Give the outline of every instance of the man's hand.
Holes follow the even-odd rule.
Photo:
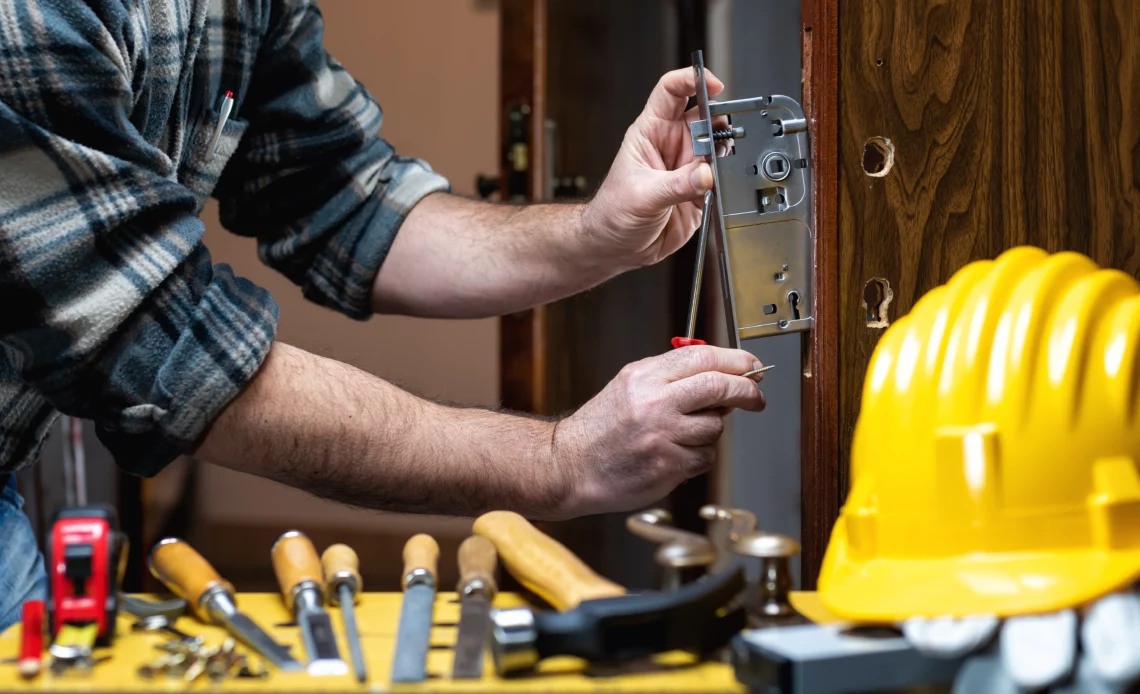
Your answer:
[[[696,345],[642,360],[626,366],[608,386],[573,415],[557,425],[554,437],[555,464],[569,476],[566,516],[633,509],[663,498],[680,483],[709,469],[715,460],[715,444],[724,429],[724,416],[736,408],[759,412],[766,404],[758,383],[741,375],[760,366],[749,352]]]
[[[660,261],[683,246],[699,223],[701,197],[714,184],[711,168],[693,157],[688,124],[697,116],[695,109],[685,112],[686,100],[696,92],[694,71],[690,68],[667,73],[654,89],[642,114],[626,132],[625,139],[605,181],[591,203],[508,205],[479,202],[437,192],[417,203],[402,225],[372,286],[373,306],[379,312],[438,317],[465,318],[500,315],[559,300],[599,284],[623,272]],[[723,91],[723,84],[706,70],[706,80],[711,96]],[[714,127],[726,127],[727,117],[714,118]]]
[[[586,233],[596,235],[604,253],[633,268],[656,263],[678,250],[692,234],[699,222],[701,212],[700,199],[713,184],[713,174],[708,164],[694,157],[688,124],[697,117],[696,108],[685,111],[688,97],[696,94],[696,75],[692,68],[671,71],[663,76],[651,94],[643,112],[627,131],[623,143],[606,179],[584,214],[583,223]],[[723,91],[722,82],[706,70],[706,81],[710,97]],[[728,120],[719,118],[722,128]]]
[[[686,479],[710,468],[725,414],[734,408],[762,410],[765,400],[756,383],[739,375],[757,366],[749,353],[705,346],[689,347],[628,365],[599,395],[561,423],[475,408],[450,407],[424,400],[364,372],[277,342],[257,375],[220,415],[195,454],[199,459],[272,479],[334,500],[392,511],[473,515],[496,509],[514,510],[534,518],[565,518],[591,513],[632,509],[661,498]]]

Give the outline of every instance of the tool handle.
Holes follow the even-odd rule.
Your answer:
[[[495,546],[488,538],[478,535],[472,535],[462,542],[458,551],[458,561],[460,576],[457,592],[461,594],[465,593],[468,587],[479,581],[484,586],[483,593],[489,599],[493,598],[498,589],[495,577],[497,568],[497,555]]]
[[[671,341],[672,346],[675,350],[683,347],[697,345],[704,345],[708,343],[700,338],[682,337],[674,337]]]
[[[299,531],[289,531],[280,536],[273,546],[271,552],[273,567],[283,596],[288,609],[292,610],[296,588],[303,583],[310,582],[315,584],[324,597],[324,582],[320,558],[309,538]]]
[[[519,514],[507,511],[493,511],[477,518],[474,523],[474,532],[492,541],[505,567],[527,588],[561,611],[572,609],[585,600],[622,596],[626,593],[624,588],[599,576],[563,545],[541,532]]]
[[[44,648],[45,614],[45,602],[41,600],[26,600],[22,607],[20,652],[18,662],[21,674],[25,676],[31,676],[39,672]]]
[[[424,570],[430,575],[433,587],[438,579],[437,566],[439,554],[439,546],[434,538],[426,534],[417,534],[409,539],[406,543],[403,550],[404,572],[404,588],[408,587],[410,578],[415,571]]]
[[[340,586],[349,586],[355,603],[362,588],[362,580],[359,570],[359,558],[352,548],[344,544],[334,544],[326,549],[321,557],[321,561],[325,580],[328,586],[330,600],[335,604],[340,604]]]
[[[214,567],[186,542],[173,538],[168,538],[159,542],[151,552],[149,564],[152,575],[159,580],[176,595],[186,600],[203,621],[210,621],[202,603],[203,596],[208,592],[220,586],[231,596],[234,591],[233,586],[223,579],[217,572]]]

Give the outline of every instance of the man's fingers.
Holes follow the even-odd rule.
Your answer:
[[[710,166],[703,161],[694,161],[673,171],[663,172],[654,172],[649,184],[651,186],[647,197],[654,205],[665,208],[699,199],[713,186],[713,175]]]
[[[681,460],[681,469],[686,478],[694,477],[709,471],[716,460],[716,447],[711,445],[683,449]]]
[[[673,120],[680,118],[684,113],[688,97],[696,95],[696,74],[692,68],[681,68],[667,73],[661,78],[648,99],[646,110],[653,116],[664,119]],[[705,68],[706,84],[710,97],[720,93],[724,87],[723,83]]]
[[[761,411],[765,405],[765,398],[758,385],[750,379],[720,372],[711,371],[697,374],[667,385],[671,400],[681,413],[691,413],[712,408],[731,407],[752,411]]]
[[[752,354],[744,350],[722,348],[709,345],[696,345],[673,350],[653,359],[661,361],[662,367],[660,373],[669,381],[675,381],[707,371],[718,371],[727,374],[739,375],[760,368],[760,364]]]
[[[713,129],[728,129],[730,126],[729,116],[725,115],[714,116],[712,120],[712,125]],[[690,123],[700,118],[698,107],[694,106],[687,111],[685,115],[685,120]],[[712,103],[716,103],[714,100]]]
[[[712,445],[719,439],[723,432],[725,425],[723,415],[718,411],[707,411],[681,417],[675,426],[675,442],[688,447]]]

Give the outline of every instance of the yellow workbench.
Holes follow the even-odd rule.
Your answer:
[[[482,681],[449,679],[459,611],[454,593],[440,593],[436,599],[432,634],[427,667],[429,679],[423,683],[391,685],[389,675],[402,597],[400,593],[371,593],[363,595],[356,611],[370,681],[359,685],[351,675],[339,677],[311,677],[304,673],[285,674],[271,668],[268,679],[229,679],[216,685],[204,677],[192,684],[160,677],[149,681],[138,676],[137,669],[163,655],[155,646],[171,639],[162,632],[131,632],[132,616],[120,613],[114,647],[97,650],[95,655],[110,654],[111,660],[97,664],[88,676],[73,672],[54,677],[45,663],[42,675],[28,682],[20,678],[15,664],[0,665],[0,691],[172,692],[185,690],[323,692],[341,691],[404,692],[690,692],[694,694],[744,691],[728,665],[714,662],[699,663],[686,653],[663,654],[651,662],[624,665],[612,670],[587,672],[583,662],[572,658],[554,658],[542,661],[536,674],[508,680],[496,678],[488,652]],[[282,644],[290,645],[295,656],[305,658],[297,627],[283,626],[291,620],[278,594],[247,593],[238,596],[238,606]],[[207,645],[219,644],[228,636],[223,629],[198,623],[192,616],[180,618],[176,626],[189,634],[204,636]],[[19,625],[0,635],[0,659],[15,658],[19,652]],[[330,608],[343,658],[349,659],[338,608]],[[525,604],[517,594],[500,594],[494,601],[496,607],[515,607]],[[814,594],[794,595],[796,607],[812,617]]]
[[[315,678],[303,673],[284,674],[271,668],[268,679],[229,679],[216,685],[204,677],[193,684],[162,678],[147,680],[137,676],[137,669],[163,655],[155,646],[171,638],[162,632],[131,632],[132,615],[120,614],[114,647],[97,650],[95,655],[110,654],[112,659],[96,665],[89,676],[72,672],[56,678],[45,665],[42,675],[28,682],[20,678],[15,664],[0,665],[0,691],[172,692],[181,690],[324,692],[340,691],[405,692],[690,692],[694,694],[744,691],[728,665],[710,662],[698,663],[686,653],[671,653],[656,657],[653,662],[624,665],[612,671],[587,672],[583,662],[572,658],[554,658],[542,661],[536,674],[509,680],[496,678],[488,652],[482,681],[449,680],[459,612],[454,593],[440,593],[436,599],[432,637],[428,663],[429,678],[425,683],[393,685],[388,682],[402,597],[400,593],[369,593],[362,596],[356,612],[370,681],[359,685],[352,676]],[[238,606],[280,642],[291,646],[295,656],[305,658],[297,627],[282,626],[291,620],[278,594],[247,593],[238,596]],[[179,629],[205,638],[208,645],[220,644],[228,635],[222,628],[200,624],[188,615],[176,622]],[[831,621],[813,593],[792,594],[792,602],[801,613],[817,622]],[[19,625],[0,635],[0,659],[14,658],[19,652]],[[339,609],[330,609],[343,657],[348,658]],[[499,594],[493,603],[499,608],[525,605],[517,594]]]

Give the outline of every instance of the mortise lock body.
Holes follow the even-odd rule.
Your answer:
[[[692,54],[697,80],[698,118],[690,124],[694,155],[705,157],[713,169],[714,184],[709,231],[720,272],[731,347],[739,347],[741,340],[809,329],[812,324],[812,296],[811,181],[808,124],[800,104],[790,97],[775,95],[713,103],[709,101],[701,50]],[[730,126],[713,128],[713,118],[727,115]],[[726,152],[718,153],[719,143],[731,140],[733,144]]]

